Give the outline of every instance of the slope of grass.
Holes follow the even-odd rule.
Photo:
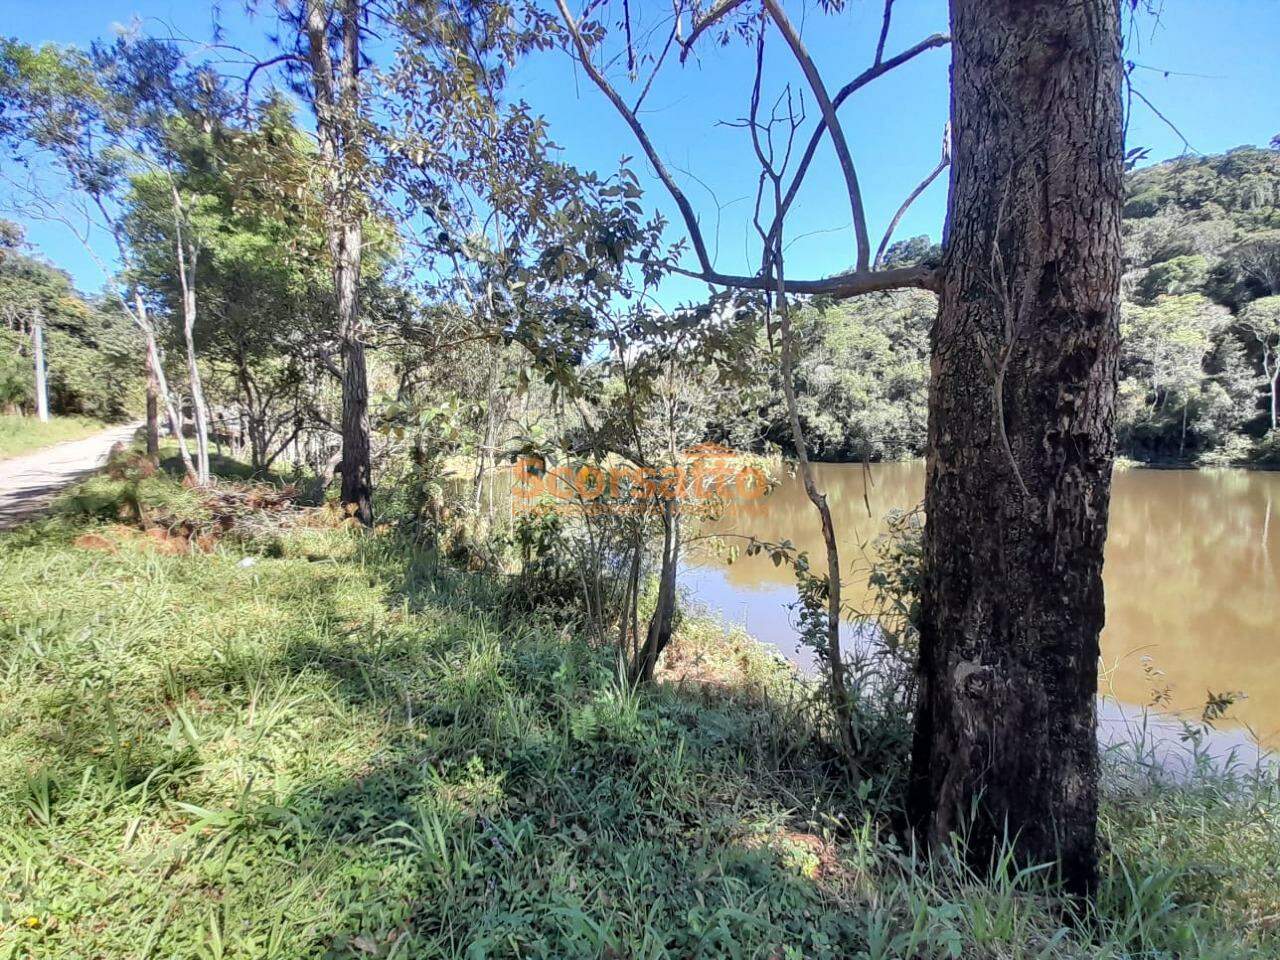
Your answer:
[[[43,423],[36,418],[17,415],[0,414],[0,460],[16,456],[69,440],[81,439],[104,429],[105,424],[92,418],[79,416],[56,416]]]
[[[505,615],[501,583],[453,571],[390,537],[319,528],[293,530],[267,557],[222,544],[212,555],[160,556],[131,539],[77,548],[78,522],[54,519],[0,538],[0,958],[849,957],[1276,957],[1276,794],[1266,783],[1213,781],[1178,789],[1133,776],[1111,789],[1103,821],[1108,848],[1100,914],[1071,927],[1044,874],[1003,864],[984,882],[938,860],[925,864],[893,837],[880,783],[852,788],[808,736],[801,689],[763,653],[704,624],[682,638],[684,658],[736,664],[717,685],[676,684],[640,694],[618,686],[610,657],[535,614]]]

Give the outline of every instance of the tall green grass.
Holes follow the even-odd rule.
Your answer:
[[[271,558],[224,546],[211,555],[158,556],[131,542],[113,551],[73,548],[79,521],[51,520],[0,538],[0,957],[84,958],[519,957],[992,958],[1277,956],[1280,895],[1271,868],[1280,861],[1274,784],[1247,776],[1172,786],[1157,777],[1111,776],[1103,820],[1106,877],[1097,912],[1082,917],[1057,896],[1048,870],[1019,868],[1007,855],[981,878],[947,857],[924,858],[895,833],[888,786],[867,781],[855,790],[810,733],[802,691],[763,653],[735,639],[730,658],[742,668],[723,684],[674,683],[644,694],[619,685],[612,658],[535,613],[508,613],[501,582],[457,572],[396,540],[328,529],[294,530]],[[727,642],[710,623],[689,618],[683,643],[689,657]]]
[[[79,416],[56,416],[43,423],[36,418],[18,415],[0,414],[0,459],[17,456],[66,441],[84,438],[104,429],[105,424],[92,418]]]

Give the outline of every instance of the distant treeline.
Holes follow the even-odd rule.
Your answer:
[[[1280,332],[1280,150],[1242,147],[1217,156],[1180,158],[1136,171],[1128,175],[1124,231],[1125,253],[1123,338],[1117,425],[1121,455],[1140,460],[1208,463],[1280,462],[1280,439],[1273,410]],[[799,326],[800,360],[797,381],[808,436],[817,456],[825,460],[896,459],[920,455],[925,444],[929,333],[937,303],[928,293],[896,292],[806,309]],[[750,446],[764,438],[786,446],[788,434],[782,402],[769,390],[751,410],[729,409],[717,427],[720,438]],[[920,236],[895,246],[891,260],[897,266],[938,257],[939,250]]]
[[[66,274],[43,261],[20,251],[21,233],[12,225],[0,221],[0,411],[33,413],[35,406],[35,381],[33,361],[33,332],[37,325],[43,326],[45,359],[48,372],[48,399],[51,413],[89,416],[105,420],[121,419],[142,405],[143,371],[137,360],[139,336],[127,317],[114,306],[79,294]]]

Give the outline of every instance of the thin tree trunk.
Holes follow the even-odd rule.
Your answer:
[[[247,432],[250,452],[250,462],[253,470],[257,472],[266,468],[268,457],[264,405],[257,392],[251,375],[246,364],[241,359],[238,372],[239,385],[244,399],[239,413],[238,422],[240,426],[241,454],[243,450],[243,439]]]
[[[473,480],[473,511],[478,514],[482,503],[483,486],[486,472],[493,463],[496,441],[497,423],[499,415],[497,392],[501,361],[501,354],[499,346],[490,344],[491,361],[486,392],[486,414],[485,429],[478,454],[476,469]]]
[[[183,432],[181,416],[169,387],[153,328],[148,318],[145,303],[140,292],[134,291],[134,309],[137,326],[143,333],[146,342],[148,370],[155,380],[159,396],[164,403],[172,432],[178,445],[180,456],[187,476],[190,480],[199,481]]]
[[[184,320],[184,335],[186,348],[188,376],[190,383],[193,420],[196,443],[196,466],[198,483],[205,484],[209,482],[210,476],[208,429],[208,417],[196,355],[193,333],[194,316],[189,320]]]
[[[1056,861],[1069,891],[1085,894],[1096,884],[1097,749],[1096,696],[1099,636],[1104,620],[1102,568],[1110,494],[1117,371],[1122,177],[1120,26],[1118,0],[952,0],[952,125],[954,149],[939,318],[933,329],[920,673],[910,801],[921,837],[935,847],[962,832],[971,864],[983,867],[1006,836],[1022,863]]]
[[[658,592],[655,609],[650,619],[645,641],[631,666],[630,678],[631,684],[650,683],[653,679],[657,662],[671,639],[676,599],[676,583],[680,546],[680,520],[678,508],[670,497],[663,500],[663,518],[664,540]]]
[[[189,247],[184,241],[182,226],[182,205],[177,189],[173,187],[173,204],[176,232],[176,249],[182,298],[183,328],[196,443],[196,477],[198,484],[206,484],[210,481],[208,427],[208,413],[197,358],[194,336],[196,317],[196,270],[198,251],[194,244]]]
[[[1276,363],[1274,367],[1268,370],[1264,359],[1264,370],[1269,377],[1270,391],[1270,425],[1272,431],[1276,430],[1279,422],[1280,410],[1278,394],[1280,390],[1280,358]]]
[[[840,635],[842,599],[839,552],[833,520],[825,492],[819,489],[813,472],[794,387],[794,339],[791,323],[790,307],[782,281],[782,260],[780,247],[775,257],[779,281],[776,296],[779,318],[781,383],[800,474],[807,497],[819,515],[827,566],[827,596],[826,627],[823,648],[816,651],[828,674],[830,690],[840,744],[847,758],[854,760],[852,713]]]
[[[155,371],[152,367],[150,351],[147,358],[146,395],[146,452],[149,459],[158,462],[159,456],[159,414],[158,389]]]
[[[48,422],[49,416],[47,373],[44,346],[44,321],[41,312],[37,310],[33,319],[33,326],[32,333],[36,408],[38,419],[42,422]]]

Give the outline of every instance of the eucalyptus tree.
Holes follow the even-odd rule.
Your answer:
[[[311,401],[316,382],[325,376],[331,324],[323,322],[324,307],[330,300],[329,272],[323,268],[324,249],[321,201],[306,190],[315,157],[284,103],[271,99],[235,127],[210,112],[170,117],[164,133],[170,159],[166,168],[135,175],[128,199],[128,225],[144,284],[154,301],[182,320],[181,335],[197,375],[202,367],[216,374],[215,399],[223,399],[223,431],[247,440],[252,467],[264,469],[316,421],[327,419]],[[194,325],[197,281],[199,286],[200,325]],[[172,255],[180,244],[186,256]],[[173,216],[178,203],[182,219]]]
[[[149,385],[165,409],[187,473],[194,479],[199,476],[182,433],[181,418],[170,390],[154,319],[136,273],[136,264],[126,224],[125,201],[130,176],[149,152],[148,132],[137,125],[138,113],[128,88],[111,89],[98,80],[99,59],[72,47],[60,48],[50,45],[37,49],[10,39],[0,41],[0,139],[8,149],[15,167],[29,171],[28,176],[9,175],[10,185],[24,198],[23,213],[61,223],[70,229],[100,269],[112,292],[142,334]],[[113,269],[98,253],[94,237],[104,231],[113,243],[120,270]],[[41,175],[51,170],[58,182],[52,185]],[[148,423],[148,437],[156,435],[155,424]]]
[[[134,259],[135,281],[143,288],[156,313],[175,319],[177,347],[185,358],[185,370],[194,432],[196,481],[209,483],[209,411],[197,349],[197,324],[198,294],[208,233],[217,228],[211,210],[202,210],[190,184],[191,171],[176,157],[162,170],[144,170],[132,176],[126,197],[126,222]]]
[[[245,81],[246,100],[255,76],[265,68],[281,65],[294,91],[302,96],[313,115],[318,149],[316,172],[325,215],[326,246],[332,279],[334,326],[339,353],[342,405],[340,426],[341,442],[342,507],[365,526],[373,525],[373,485],[366,333],[361,315],[360,288],[366,224],[371,214],[379,169],[369,153],[370,112],[368,106],[370,91],[363,75],[371,63],[361,48],[385,13],[382,5],[359,0],[289,0],[272,5],[282,28],[278,36],[280,54],[256,64]],[[258,0],[248,0],[247,7],[257,10]]]

